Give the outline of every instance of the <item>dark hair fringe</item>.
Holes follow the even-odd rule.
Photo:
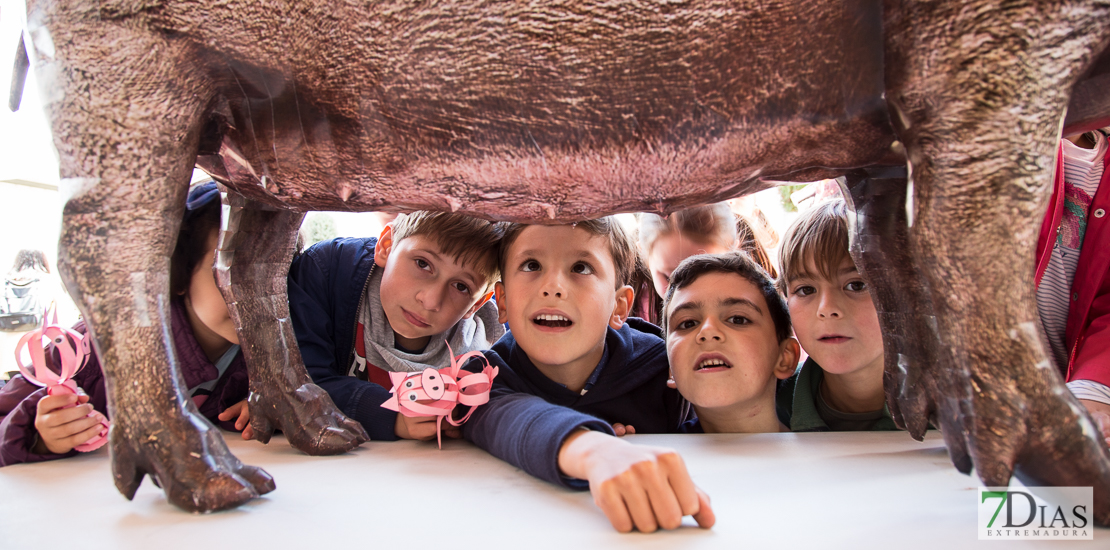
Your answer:
[[[784,298],[777,290],[774,282],[764,269],[757,264],[748,254],[740,250],[722,254],[704,254],[691,256],[682,261],[672,274],[662,310],[661,325],[666,333],[668,324],[667,311],[675,292],[690,285],[703,275],[711,273],[735,274],[754,285],[763,296],[774,324],[777,339],[780,343],[792,335],[792,327],[788,307]]]
[[[192,276],[201,260],[210,250],[207,246],[209,234],[220,227],[221,215],[221,201],[213,200],[185,216],[180,227],[175,248],[170,261],[170,285],[171,295],[176,296],[185,294],[188,290]]]

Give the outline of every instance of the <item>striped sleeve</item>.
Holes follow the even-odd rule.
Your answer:
[[[1089,380],[1075,380],[1066,384],[1077,399],[1094,401],[1108,405],[1110,405],[1110,387],[1095,381]]]

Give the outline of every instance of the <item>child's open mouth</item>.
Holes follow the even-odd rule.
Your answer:
[[[534,323],[544,327],[557,328],[564,328],[572,325],[572,321],[562,315],[542,314],[536,316],[533,320]]]
[[[711,358],[702,361],[695,367],[695,371],[710,371],[723,370],[731,368],[730,364],[722,359],[716,358]]]

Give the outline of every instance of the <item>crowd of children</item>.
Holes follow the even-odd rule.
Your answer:
[[[315,245],[293,260],[288,279],[291,318],[308,373],[346,415],[361,423],[373,440],[432,439],[438,431],[435,417],[410,417],[381,407],[390,397],[390,374],[448,366],[451,356],[477,350],[499,371],[488,400],[460,427],[446,430],[537,477],[570,488],[589,489],[617,531],[672,529],[688,514],[705,528],[715,523],[712,508],[675,451],[630,443],[618,436],[631,433],[739,433],[895,430],[883,389],[884,350],[878,316],[867,284],[849,254],[848,207],[836,198],[803,211],[783,236],[776,267],[755,239],[741,239],[746,227],[725,205],[703,207],[669,216],[640,216],[638,241],[613,217],[562,225],[495,223],[458,214],[418,212],[397,217],[377,238],[332,240]],[[1074,390],[1110,437],[1110,383],[1105,366],[1110,327],[1105,292],[1109,247],[1086,248],[1083,240],[1110,239],[1104,217],[1110,194],[1105,170],[1107,139],[1098,132],[1065,142],[1061,173],[1041,238],[1038,299],[1050,346]],[[246,372],[237,351],[237,338],[210,271],[219,217],[214,184],[193,190],[172,263],[174,337],[186,382],[203,415],[249,436]],[[0,465],[65,457],[95,429],[86,415],[94,408],[106,413],[99,369],[91,368],[79,382],[89,395],[52,397],[17,379],[0,390]],[[638,296],[633,286],[642,264],[649,270],[656,295]],[[1072,289],[1085,300],[1081,313],[1068,305]],[[629,315],[635,310],[650,313],[650,322]]]

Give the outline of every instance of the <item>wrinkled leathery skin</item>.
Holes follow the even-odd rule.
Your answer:
[[[130,499],[147,473],[163,488],[169,501],[187,511],[206,512],[231,508],[274,489],[273,479],[263,470],[243,464],[228,450],[220,432],[207,421],[184,394],[185,383],[166,358],[174,356],[168,281],[168,262],[180,224],[193,157],[185,152],[199,143],[199,112],[204,106],[182,85],[166,86],[179,109],[169,110],[162,104],[129,94],[133,60],[154,51],[170,57],[181,52],[173,45],[144,36],[120,43],[84,36],[79,43],[94,50],[79,53],[102,56],[108,62],[95,79],[86,72],[69,70],[62,59],[53,60],[59,69],[54,84],[66,93],[48,105],[48,112],[59,110],[91,112],[79,139],[63,140],[75,130],[54,116],[54,133],[61,160],[62,194],[65,199],[58,269],[88,324],[105,374],[111,427],[109,446],[117,489]],[[196,83],[196,90],[204,87],[197,74],[168,65],[166,74],[155,75],[154,83]],[[132,100],[109,105],[97,99],[121,96]],[[74,36],[56,33],[53,40],[63,44]],[[83,32],[97,32],[93,25]]]
[[[911,161],[910,203],[902,220],[870,213],[879,231],[860,236],[899,247],[855,251],[872,280],[888,347],[886,385],[894,417],[919,439],[930,421],[942,428],[955,466],[1001,485],[1013,474],[1049,484],[1094,485],[1098,522],[1108,524],[1107,452],[1046,358],[1036,326],[1029,261],[1046,197],[1059,125],[1068,96],[1095,52],[1106,52],[1109,0],[928,2],[863,0],[642,2],[333,2],[29,0],[28,25],[68,193],[60,264],[105,358],[111,408],[120,427],[113,435],[114,468],[127,495],[144,472],[156,473],[175,504],[187,499],[215,510],[270,486],[243,470],[214,436],[201,467],[186,458],[210,433],[192,424],[167,359],[173,352],[162,319],[167,261],[193,161],[240,195],[278,211],[229,200],[229,210],[252,234],[226,231],[219,275],[251,360],[253,425],[262,439],[281,426],[299,448],[338,451],[361,437],[309,383],[292,339],[275,264],[287,264],[290,230],[303,210],[453,210],[499,219],[565,222],[636,209],[663,213],[756,191],[778,180],[808,181],[851,173],[853,185],[892,177],[876,167]],[[1100,82],[1084,81],[1072,102],[1073,131],[1109,124]]]
[[[1063,385],[1060,374],[1047,357],[1034,302],[1033,261],[1039,227],[1052,186],[1057,141],[1069,91],[1110,37],[1110,2],[1029,2],[991,20],[959,3],[907,2],[886,12],[887,96],[896,130],[908,154],[911,186],[905,195],[913,201],[901,211],[907,227],[899,230],[882,250],[904,246],[919,274],[903,273],[901,303],[876,291],[884,332],[900,332],[902,339],[886,338],[893,348],[886,353],[886,389],[895,419],[919,439],[929,418],[942,430],[954,464],[965,473],[972,467],[987,486],[1006,486],[1013,473],[1030,485],[1094,486],[1096,523],[1110,525],[1110,453],[1087,412]],[[945,43],[976,38],[980,45],[963,52],[942,48]],[[879,248],[862,237],[856,240],[864,258]],[[917,338],[922,346],[907,343]]]
[[[301,358],[289,316],[286,275],[293,255],[297,234],[305,213],[272,208],[225,191],[222,198],[225,213],[214,270],[217,280],[239,332],[240,344],[249,369],[251,392],[249,404],[255,439],[267,443],[275,429],[281,429],[294,447],[310,455],[332,455],[349,451],[369,439],[361,425],[342,414],[323,390],[312,383]]]

